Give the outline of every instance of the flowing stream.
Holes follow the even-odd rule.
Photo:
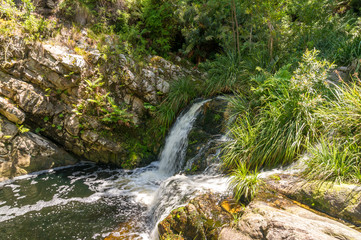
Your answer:
[[[77,165],[33,173],[0,183],[0,239],[55,239],[103,239],[111,233],[120,239],[157,239],[156,224],[168,214],[172,209],[183,204],[198,193],[208,190],[215,192],[224,192],[227,188],[227,178],[221,175],[217,175],[214,169],[218,166],[212,166],[200,175],[186,176],[181,173],[188,144],[188,134],[202,107],[208,101],[201,101],[194,104],[177,119],[166,140],[164,148],[160,155],[159,160],[146,167],[133,170],[125,170],[99,166],[92,163],[84,162]]]

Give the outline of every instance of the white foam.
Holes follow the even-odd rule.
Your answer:
[[[32,205],[27,205],[20,207],[14,207],[6,206],[0,207],[0,222],[6,221],[16,217],[24,215],[31,212],[37,212],[43,209],[44,208],[56,206],[60,206],[65,205],[71,202],[92,203],[97,201],[101,198],[101,194],[97,193],[85,198],[78,198],[78,197],[67,199],[60,198],[57,194],[54,195],[52,200],[48,201],[45,201],[41,200]]]

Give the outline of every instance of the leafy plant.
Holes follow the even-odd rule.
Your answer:
[[[261,185],[262,180],[258,178],[258,174],[257,170],[251,171],[250,172],[245,164],[240,164],[236,169],[232,171],[231,175],[231,179],[229,184],[229,188],[233,190],[234,197],[237,201],[247,203],[251,201],[256,195],[259,189],[260,183]]]
[[[345,139],[353,139],[353,141],[359,145],[361,144],[361,87],[359,82],[353,82],[355,83],[348,84],[344,83],[340,86],[335,86],[332,97],[334,98],[328,101],[328,103],[321,106],[316,111],[317,115],[321,120],[326,131],[332,133],[334,138]]]
[[[303,62],[301,62],[298,69],[294,72],[294,76],[290,79],[290,74],[285,70],[281,70],[280,72],[260,83],[258,87],[253,90],[256,104],[253,105],[254,110],[244,112],[239,115],[238,119],[231,129],[231,135],[233,139],[224,148],[224,154],[223,158],[226,168],[234,168],[241,164],[245,164],[249,169],[259,169],[265,167],[269,168],[282,164],[287,164],[296,160],[298,155],[302,153],[309,142],[313,142],[318,135],[318,122],[314,115],[314,111],[323,101],[322,96],[329,94],[328,86],[325,80],[327,71],[330,64],[324,61],[320,61],[316,59],[317,51],[306,51]],[[243,98],[238,98],[237,108],[242,110],[242,106],[245,102]],[[244,105],[243,109],[249,108]]]
[[[243,66],[242,62],[235,52],[228,52],[221,55],[217,55],[215,60],[206,62],[201,65],[202,68],[208,72],[208,75],[205,82],[205,94],[209,96],[215,95],[221,93],[228,93],[233,91],[237,89],[242,89],[243,86],[247,88],[242,90],[248,91],[247,85],[248,86],[247,80]]]
[[[183,108],[188,105],[188,103],[192,100],[198,95],[197,82],[190,77],[184,77],[172,82],[170,88],[170,90],[167,97],[158,108],[157,117],[159,122],[164,125],[168,127],[172,123],[175,118],[176,114]]]
[[[310,180],[316,180],[329,181],[340,184],[341,183],[361,183],[361,163],[360,148],[357,144],[347,141],[343,143],[338,141],[332,140],[331,141],[321,138],[317,144],[308,148],[310,156],[309,160],[306,162],[307,166],[304,172],[305,177]]]
[[[31,130],[23,125],[16,125],[20,133],[25,133],[30,131]]]

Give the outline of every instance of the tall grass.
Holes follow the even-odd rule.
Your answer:
[[[217,55],[215,60],[206,62],[201,65],[201,68],[207,71],[207,78],[204,85],[205,95],[212,96],[221,93],[229,93],[237,89],[241,89],[242,86],[247,86],[247,79],[243,66],[242,68],[243,63],[237,53],[233,52],[227,52],[221,55]]]
[[[336,86],[334,93],[334,99],[330,101],[326,104],[320,107],[316,112],[318,116],[322,121],[326,131],[332,133],[334,138],[351,139],[355,143],[361,145],[361,89],[360,82],[353,82],[355,83],[348,84],[344,83],[340,86]]]
[[[333,140],[330,141],[323,138],[321,138],[316,145],[309,148],[308,151],[311,157],[307,162],[307,167],[304,172],[305,177],[310,180],[316,180],[329,181],[337,183],[361,183],[361,167],[360,148],[357,144],[348,142],[341,142]]]
[[[315,113],[322,123],[324,138],[322,138],[315,144],[309,147],[310,159],[307,163],[307,167],[304,174],[307,178],[313,180],[317,179],[319,180],[336,182],[361,183],[361,147],[361,89],[359,81],[349,84],[344,83],[335,87],[333,94],[333,99],[316,109]]]
[[[159,123],[163,125],[167,128],[170,126],[181,109],[188,105],[190,101],[194,99],[199,93],[197,82],[189,77],[184,77],[172,82],[170,88],[170,92],[166,98],[158,108],[157,115],[157,119]]]
[[[238,201],[245,203],[247,203],[251,201],[256,195],[258,193],[259,187],[262,182],[262,180],[258,177],[258,173],[257,170],[251,171],[249,171],[246,165],[242,164],[241,164],[232,172],[229,185],[229,188],[233,190],[234,198]]]
[[[253,111],[248,110],[241,113],[231,129],[231,134],[233,138],[224,148],[224,163],[227,169],[236,167],[241,163],[245,164],[250,169],[269,168],[293,162],[304,151],[306,146],[315,139],[318,134],[318,122],[314,115],[314,110],[323,101],[322,94],[328,94],[328,89],[325,83],[326,73],[330,66],[328,62],[317,60],[317,51],[306,51],[298,69],[294,73],[293,78],[284,68],[273,76],[260,83],[258,87],[254,89],[254,97],[258,102],[254,107]],[[239,103],[232,106],[237,106],[237,111],[243,111],[241,106],[245,103],[244,99],[238,97],[234,99]],[[248,109],[245,105],[243,109]]]

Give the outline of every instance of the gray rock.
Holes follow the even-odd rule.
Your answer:
[[[76,73],[80,73],[82,69],[87,67],[87,63],[84,59],[84,57],[76,54],[70,54],[68,48],[61,46],[56,46],[44,44],[43,47],[46,52],[56,61],[52,63],[60,63],[66,68],[71,71]],[[48,67],[52,67],[51,65]]]
[[[86,130],[81,134],[81,138],[85,141],[89,143],[94,143],[98,140],[99,136],[96,132],[88,130]]]
[[[76,163],[77,160],[59,147],[48,140],[33,133],[29,132],[23,133],[19,133],[18,128],[13,124],[0,116],[0,181],[20,175],[32,172]]]
[[[346,220],[355,224],[361,226],[361,186],[345,184],[334,184],[318,181],[308,182],[296,176],[281,174],[274,178],[270,177],[267,181],[267,185],[271,188],[291,198],[308,205],[316,209],[327,213],[332,216]]]
[[[77,116],[75,115],[70,115],[65,118],[65,124],[64,126],[68,133],[69,133],[74,136],[76,136],[78,135],[80,130],[79,127],[79,120]]]
[[[303,208],[284,198],[278,197],[278,198],[263,200],[256,200],[246,207],[245,213],[239,220],[235,231],[228,228],[223,229],[219,239],[224,240],[232,240],[236,239],[245,240],[251,239],[273,240],[289,239],[296,240],[313,240],[350,239],[361,239],[361,233],[341,223],[326,217],[322,216]]]

